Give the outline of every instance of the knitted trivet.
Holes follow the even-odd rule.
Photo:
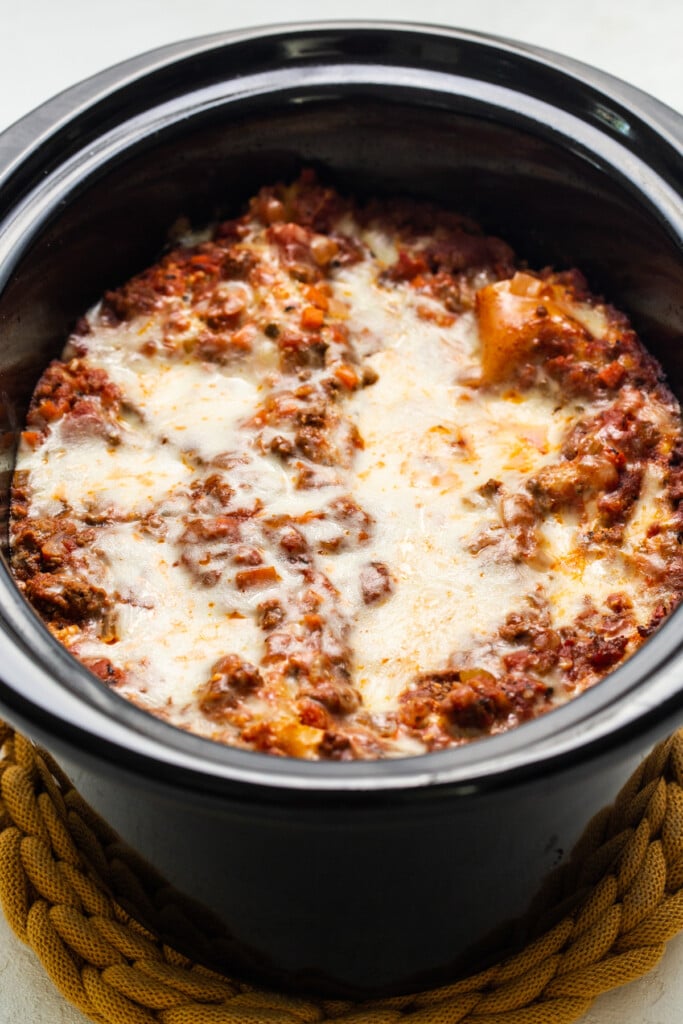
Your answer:
[[[564,1024],[578,1020],[598,995],[649,972],[662,956],[665,942],[683,928],[683,729],[655,749],[626,784],[613,805],[593,819],[561,875],[587,894],[573,911],[517,955],[477,975],[443,987],[406,996],[363,1003],[300,998],[260,989],[204,968],[171,949],[140,924],[123,907],[168,899],[169,887],[138,860],[78,794],[50,756],[0,721],[0,902],[12,929],[34,950],[50,978],[65,998],[97,1024],[293,1024],[332,1021],[356,1024]]]

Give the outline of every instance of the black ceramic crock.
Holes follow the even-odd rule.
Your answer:
[[[102,293],[154,259],[163,247],[167,228],[182,213],[197,223],[234,212],[257,187],[311,166],[344,191],[422,196],[473,215],[535,265],[581,266],[594,289],[628,311],[680,395],[683,390],[683,162],[681,117],[620,81],[546,51],[470,33],[409,25],[336,23],[246,30],[177,44],[125,63],[73,87],[0,135],[0,392],[4,422],[2,453],[3,538],[14,444],[33,385],[78,316]],[[8,720],[53,751],[97,812],[174,888],[212,911],[209,915],[181,897],[154,922],[172,941],[216,966],[239,969],[269,983],[298,985],[330,993],[379,994],[447,980],[515,947],[535,926],[525,912],[550,872],[563,860],[592,815],[609,802],[652,743],[683,721],[682,608],[626,665],[568,706],[505,735],[427,757],[371,763],[309,763],[220,747],[167,726],[107,691],[59,647],[19,595],[3,562],[0,568],[0,710]],[[449,623],[434,622],[448,648]],[[151,906],[138,899],[137,912],[148,921]],[[152,887],[161,885],[153,871],[140,868]]]

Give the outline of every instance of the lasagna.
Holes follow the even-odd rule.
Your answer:
[[[447,748],[509,729],[579,695],[628,658],[679,603],[683,589],[683,449],[679,406],[624,315],[590,293],[580,271],[529,270],[504,243],[457,214],[410,200],[354,202],[304,172],[295,183],[262,188],[243,215],[196,234],[179,223],[173,244],[159,262],[105,296],[77,325],[60,359],[48,366],[34,391],[16,463],[11,524],[12,565],[18,585],[57,639],[107,687],[169,723],[215,741],[284,756],[343,760],[406,756]]]

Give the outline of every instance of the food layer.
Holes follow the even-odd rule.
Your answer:
[[[35,390],[16,465],[12,526],[12,563],[20,587],[60,641],[110,688],[175,725],[223,743],[283,755],[341,760],[419,754],[506,730],[579,694],[632,654],[680,601],[683,583],[680,547],[683,448],[679,407],[624,316],[590,294],[580,272],[532,271],[518,263],[509,247],[461,216],[419,203],[383,201],[357,205],[305,173],[295,184],[261,189],[244,215],[200,235],[183,234],[159,262],[104,298],[77,326],[61,358],[48,367]]]

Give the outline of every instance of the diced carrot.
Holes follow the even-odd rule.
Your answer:
[[[34,449],[39,446],[41,439],[41,434],[36,431],[23,431],[21,435],[24,442],[32,448]]]
[[[351,391],[357,388],[359,381],[358,375],[353,367],[343,363],[335,368],[334,373],[335,378],[346,388]]]
[[[251,588],[267,586],[278,581],[281,578],[273,566],[260,566],[236,572],[235,581],[238,589],[242,591]]]
[[[308,306],[303,309],[301,316],[301,326],[306,329],[313,330],[317,330],[322,327],[324,320],[324,314],[322,310],[314,306]]]
[[[321,310],[326,311],[329,305],[329,299],[320,286],[310,285],[306,290],[306,297],[309,303]]]

